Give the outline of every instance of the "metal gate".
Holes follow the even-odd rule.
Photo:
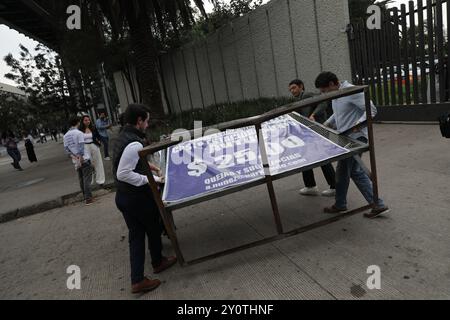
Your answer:
[[[401,7],[382,11],[381,28],[370,30],[366,25],[366,21],[361,20],[350,25],[347,31],[349,40],[353,83],[369,86],[372,100],[379,106],[397,106],[438,107],[439,111],[450,108],[450,104],[441,104],[449,101],[449,91],[450,84],[447,64],[450,51],[448,31],[447,26],[450,26],[450,17],[447,13],[447,8],[450,8],[450,0],[418,0],[409,2],[408,8],[404,3]]]

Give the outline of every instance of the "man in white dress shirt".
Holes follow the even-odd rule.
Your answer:
[[[147,235],[152,264],[154,273],[160,273],[176,263],[176,257],[163,257],[162,252],[161,232],[162,228],[158,207],[153,197],[146,173],[149,171],[149,164],[138,157],[138,152],[144,148],[145,131],[148,126],[149,116],[148,109],[145,105],[132,104],[127,109],[124,115],[125,125],[115,143],[113,158],[113,172],[117,188],[116,199],[115,199],[117,207],[122,213],[129,230],[129,240],[132,293],[139,293],[153,290],[159,286],[161,282],[156,279],[151,280],[144,276],[145,254],[145,235]]]

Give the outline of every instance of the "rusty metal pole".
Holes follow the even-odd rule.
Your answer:
[[[265,145],[263,137],[263,133],[260,122],[255,126],[257,131],[258,143],[259,147],[265,176],[266,183],[268,190],[272,208],[276,226],[278,234],[283,234],[283,229],[281,219],[274,189],[273,185],[273,181],[269,169],[269,162]]]
[[[158,207],[160,215],[162,219],[176,254],[178,262],[183,266],[185,263],[185,261],[181,251],[173,224],[170,216],[167,212],[162,200],[161,195],[158,189],[156,181],[155,181],[152,173],[150,167],[148,167],[148,171],[147,175],[149,184],[155,201]],[[146,156],[141,156],[142,160],[147,163]]]
[[[371,106],[371,102],[369,89],[367,86],[364,91],[365,99],[366,113],[368,133],[369,145],[370,160],[371,168],[371,175],[370,177],[372,181],[373,187],[373,195],[374,205],[378,202],[379,197],[377,172],[376,161],[375,146],[373,130],[373,120]]]

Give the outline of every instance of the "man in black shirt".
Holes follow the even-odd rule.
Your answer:
[[[322,123],[326,121],[328,117],[327,111],[328,107],[328,103],[323,103],[316,106],[312,106],[300,109],[299,113],[305,117],[309,118],[310,120]],[[305,195],[319,195],[319,190],[316,184],[313,170],[309,170],[302,173],[305,187],[300,190],[300,194]],[[326,180],[330,187],[329,189],[325,190],[321,194],[324,196],[333,197],[335,194],[336,185],[335,178],[335,171],[331,163],[321,167]],[[301,100],[313,97],[314,93],[305,92],[305,87],[303,81],[296,79],[289,83],[289,90],[294,98]]]

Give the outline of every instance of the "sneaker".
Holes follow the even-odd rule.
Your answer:
[[[364,217],[371,219],[372,219],[379,216],[379,215],[388,213],[391,210],[387,207],[379,207],[377,208],[373,208],[371,212],[367,214],[364,214]]]
[[[319,190],[317,186],[313,187],[310,187],[312,188],[306,187],[304,188],[299,191],[301,195],[310,196],[318,196],[319,194]]]
[[[152,280],[145,277],[143,278],[145,279],[140,282],[132,285],[132,292],[133,294],[142,293],[148,292],[153,290],[157,288],[161,283],[161,281],[157,279]]]
[[[332,207],[328,207],[324,208],[324,213],[332,214],[343,213],[347,211],[349,209],[345,208],[338,208],[334,205],[330,206]]]
[[[104,160],[109,161],[112,159],[109,157],[105,157]]]
[[[324,190],[321,194],[322,196],[327,197],[334,197],[336,193],[336,190],[334,189],[326,189],[328,190]]]
[[[91,199],[87,199],[85,202],[86,206],[88,206],[92,204],[93,204],[94,201],[93,198],[89,198]]]
[[[174,257],[162,257],[161,263],[158,266],[154,267],[153,268],[153,272],[156,274],[160,273],[164,271],[172,266],[177,262],[177,258],[173,256]]]

